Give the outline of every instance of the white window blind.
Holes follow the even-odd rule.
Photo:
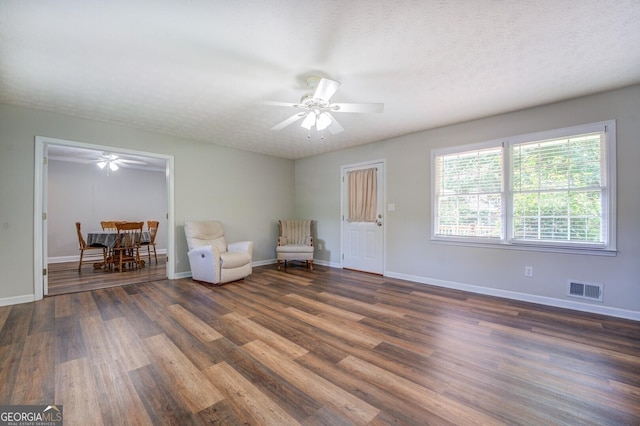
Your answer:
[[[600,253],[609,255],[616,252],[616,177],[615,120],[510,137],[501,140],[432,151],[432,239],[460,244],[497,244],[523,249]]]
[[[512,177],[513,222],[512,239],[518,241],[576,242],[603,245],[607,240],[606,195],[607,184],[606,179],[605,145],[604,131],[547,140],[514,144],[510,146]]]
[[[503,183],[502,164],[502,146],[440,155],[435,156],[435,194],[437,207],[435,212],[437,216],[435,231],[436,235],[486,237],[491,238],[500,238],[502,234],[500,224],[501,220]]]

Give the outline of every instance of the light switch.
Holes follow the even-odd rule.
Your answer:
[[[395,211],[395,204],[391,203],[390,202],[387,206],[387,210],[390,211]]]

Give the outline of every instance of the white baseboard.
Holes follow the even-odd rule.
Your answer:
[[[187,271],[185,272],[175,273],[175,279],[191,278],[192,276],[192,275],[191,271]]]
[[[24,303],[34,302],[35,300],[35,295],[33,294],[28,294],[30,295],[14,296],[15,297],[1,298],[0,301],[0,306],[6,306]]]
[[[485,287],[455,282],[405,274],[401,273],[386,271],[384,276],[423,284],[452,289],[466,291],[472,293],[494,296],[509,299],[591,313],[599,314],[631,320],[640,321],[640,312],[622,309],[553,298]],[[26,295],[0,299],[0,306],[3,306],[34,301],[34,295]],[[79,261],[79,256],[65,256],[61,257],[49,258],[49,263],[57,263]],[[343,266],[338,263],[314,259],[315,264],[339,269]],[[253,267],[264,266],[277,263],[275,258],[253,262]],[[192,276],[191,271],[175,273],[175,279],[188,278]],[[158,250],[158,254],[166,254],[166,250]]]
[[[604,315],[638,321],[640,321],[640,312],[590,304],[522,293],[479,286],[429,278],[392,272],[387,271],[384,275],[393,278],[401,279],[418,283],[459,290],[509,299],[556,307],[585,312]]]
[[[314,264],[335,268],[341,269],[342,267],[343,266],[339,263],[334,263],[327,261],[314,259]]]

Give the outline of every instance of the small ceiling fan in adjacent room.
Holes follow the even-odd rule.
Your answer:
[[[325,129],[334,134],[341,133],[344,129],[336,119],[332,113],[381,113],[384,108],[384,103],[332,103],[330,100],[340,86],[340,82],[326,78],[316,77],[309,77],[306,82],[308,87],[315,92],[303,95],[299,103],[292,103],[273,101],[264,101],[260,103],[267,105],[291,107],[302,110],[272,127],[271,130],[281,130],[303,118],[301,126],[309,131],[307,137],[311,137],[311,129],[315,127],[322,137]]]
[[[126,166],[130,164],[135,165],[147,165],[147,163],[143,161],[120,158],[118,155],[109,153],[103,152],[99,159],[95,160],[94,161],[100,169],[107,169],[107,175],[109,170],[114,171],[118,170],[120,166]]]

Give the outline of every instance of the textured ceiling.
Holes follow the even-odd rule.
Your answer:
[[[224,1],[185,1],[1,0],[0,5],[0,103],[26,106],[100,121],[111,122],[292,159],[368,143],[426,129],[640,83],[640,0],[429,1],[425,0],[309,1],[294,0]],[[292,108],[259,105],[262,100],[296,102],[308,91],[304,81],[311,75],[326,76],[343,82],[332,100],[336,102],[384,102],[383,114],[334,114],[345,129],[341,134],[307,138],[307,131],[296,124],[277,132],[269,129],[295,112]]]

